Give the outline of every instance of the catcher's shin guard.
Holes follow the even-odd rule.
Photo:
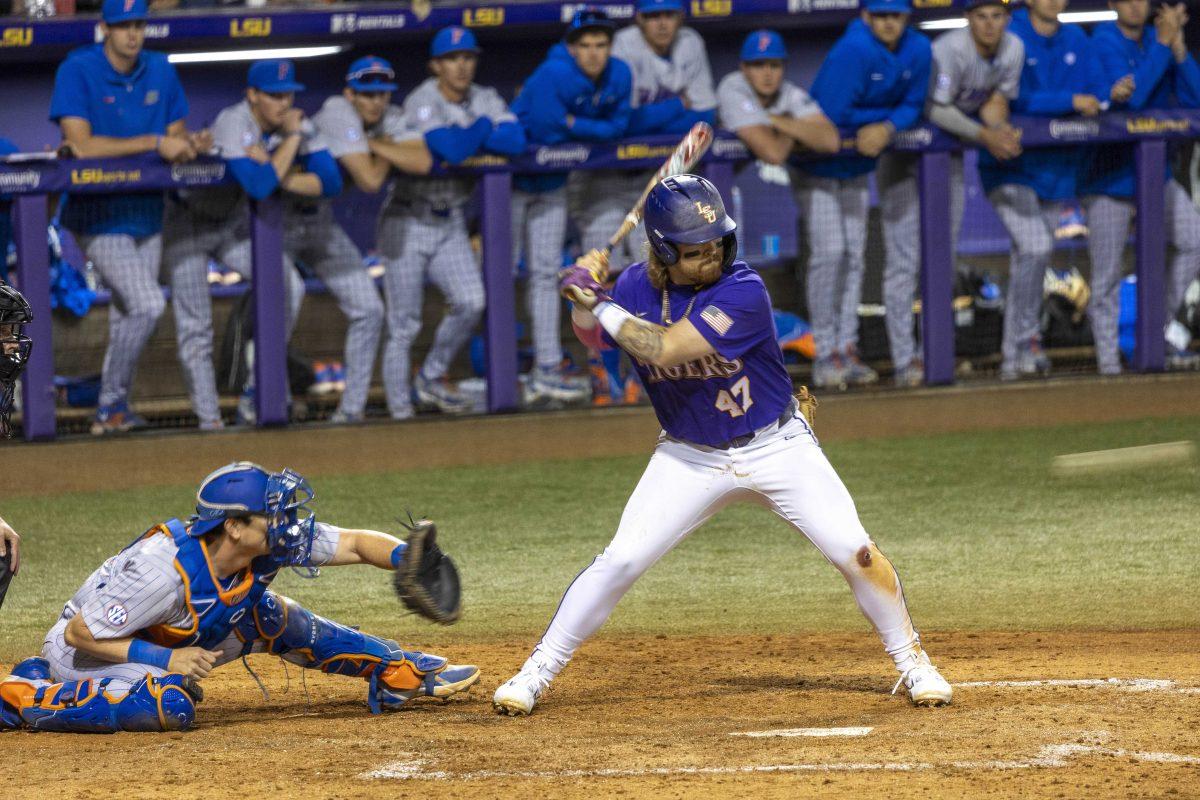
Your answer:
[[[467,688],[479,678],[477,668],[449,667],[446,659],[435,655],[405,651],[394,641],[374,636],[317,615],[288,598],[267,591],[248,619],[238,625],[238,634],[247,644],[258,638],[265,643],[269,652],[285,657],[303,667],[330,673],[361,677],[369,682],[368,706],[374,714],[385,708],[394,708],[419,695],[444,697]]]
[[[111,696],[106,689],[111,679],[73,681],[51,684],[47,679],[21,677],[14,674],[0,684],[0,727],[14,728],[24,726],[41,731],[90,733],[110,733],[118,731],[158,732],[189,729],[195,717],[195,702],[185,686],[185,676],[170,674],[160,677],[148,676],[122,696]]]

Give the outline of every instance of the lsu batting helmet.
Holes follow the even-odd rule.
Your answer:
[[[227,518],[253,514],[266,516],[268,520],[268,541],[273,556],[285,565],[301,566],[306,563],[311,552],[315,520],[307,505],[314,495],[307,481],[299,474],[289,469],[273,473],[254,463],[242,461],[229,464],[208,475],[201,484],[197,494],[196,514],[190,521],[189,534],[198,537],[217,529]]]
[[[669,266],[679,262],[680,254],[677,244],[702,244],[719,238],[723,240],[724,249],[722,269],[727,269],[737,255],[736,223],[726,212],[720,193],[710,181],[697,175],[683,174],[663,179],[652,189],[645,202],[644,221],[648,239],[654,254]]]

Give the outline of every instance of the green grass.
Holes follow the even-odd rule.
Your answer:
[[[1200,420],[1195,418],[840,443],[826,449],[854,496],[864,524],[900,570],[915,619],[922,629],[1144,629],[1193,627],[1200,623],[1196,589],[1200,576],[1200,469],[1196,465],[1068,480],[1050,479],[1047,467],[1055,454],[1200,437]],[[569,581],[607,543],[646,461],[646,456],[329,478],[317,484],[319,517],[346,526],[391,529],[406,505],[439,521],[446,549],[455,556],[464,574],[468,614],[455,629],[435,629],[411,620],[398,623],[388,575],[365,567],[329,569],[315,582],[285,574],[275,586],[316,610],[344,621],[432,645],[462,638],[537,637]],[[736,506],[723,512],[650,571],[620,605],[605,631],[683,633],[861,630],[866,628],[841,578],[803,538],[760,507]],[[0,615],[0,661],[34,652],[66,599],[100,562],[164,515],[187,513],[194,486],[6,499],[2,513],[25,536],[25,564]]]

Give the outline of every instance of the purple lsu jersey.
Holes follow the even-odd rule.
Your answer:
[[[673,438],[707,446],[717,446],[776,422],[791,400],[792,385],[778,345],[769,295],[759,275],[744,262],[735,261],[715,283],[696,291],[693,287],[668,285],[670,318],[677,323],[691,304],[687,317],[716,352],[701,359],[668,368],[650,366],[632,358],[664,431]],[[637,263],[622,271],[611,293],[613,301],[638,318],[664,325],[662,291],[652,287],[644,263]]]

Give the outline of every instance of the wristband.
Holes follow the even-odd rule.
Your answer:
[[[628,311],[611,301],[602,301],[592,308],[592,312],[606,332],[615,340],[622,326],[627,322],[636,319]]]
[[[400,563],[407,550],[407,544],[402,542],[392,550],[390,558],[393,569],[399,569]]]
[[[129,646],[127,657],[129,662],[134,663],[146,664],[168,670],[172,651],[168,648],[135,638]]]

